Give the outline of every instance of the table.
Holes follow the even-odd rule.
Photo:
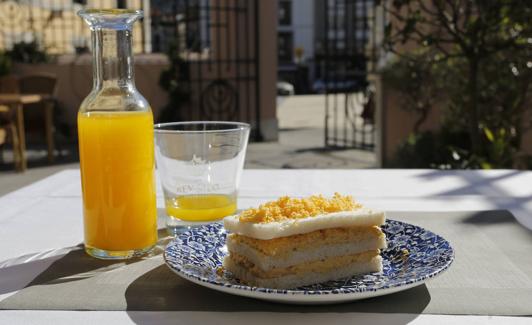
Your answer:
[[[479,171],[391,170],[244,170],[239,197],[239,207],[245,208],[282,195],[303,196],[318,193],[330,195],[337,191],[343,193],[351,193],[364,204],[386,210],[401,211],[447,211],[472,210],[509,209],[521,225],[532,228],[532,172],[511,170]],[[0,198],[0,269],[31,261],[43,261],[42,268],[46,268],[54,259],[64,253],[66,248],[79,244],[82,237],[81,197],[79,170],[67,170]],[[136,322],[163,323],[243,324],[250,322],[257,324],[277,322],[320,324],[324,322],[343,323],[359,321],[374,324],[433,324],[500,324],[510,322],[514,324],[530,324],[532,319],[524,317],[507,317],[358,313],[325,314],[311,313],[272,313],[242,312],[232,313],[189,311],[163,312],[47,311],[0,311],[0,323],[13,324],[36,321],[54,324],[71,323],[72,319],[81,324],[97,322],[127,324]],[[12,286],[0,294],[0,301],[14,293],[21,284],[28,283],[39,273],[37,271],[16,274],[19,284],[0,278],[0,285]],[[158,207],[163,207],[162,193],[158,191]],[[13,245],[22,240],[25,245]]]
[[[26,104],[30,104],[42,102],[50,102],[49,104],[45,105],[45,128],[49,162],[53,162],[53,153],[54,149],[53,136],[53,107],[50,101],[52,96],[40,94],[0,94],[0,105],[5,105],[10,107],[15,113],[16,124],[18,136],[18,148],[14,148],[14,150],[18,150],[20,157],[20,161],[17,162],[16,167],[18,171],[24,171],[27,167],[26,155],[25,133],[23,107]]]

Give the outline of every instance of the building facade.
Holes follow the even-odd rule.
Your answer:
[[[278,72],[279,80],[286,81],[294,84],[297,93],[318,92],[323,92],[325,87],[333,87],[325,84],[325,78],[334,81],[359,79],[365,75],[367,70],[367,64],[377,44],[375,24],[377,14],[374,0],[278,0]]]

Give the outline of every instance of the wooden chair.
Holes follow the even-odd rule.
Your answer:
[[[54,101],[57,89],[57,79],[54,75],[44,74],[32,75],[24,76],[19,79],[19,88],[21,94],[30,94],[49,95],[50,99],[37,103],[25,105],[25,112],[33,110],[42,110],[44,113],[44,126],[48,152],[48,161],[51,162],[54,160],[54,151],[55,147],[54,138],[54,130],[55,132],[53,116],[54,115],[55,99]]]
[[[20,166],[22,158],[22,154],[20,151],[18,131],[16,126],[15,117],[15,112],[10,109],[10,107],[4,105],[0,105],[0,161],[3,161],[3,146],[10,141],[13,148],[14,160],[15,166]],[[17,77],[13,75],[0,77],[0,93],[19,93],[19,81]]]

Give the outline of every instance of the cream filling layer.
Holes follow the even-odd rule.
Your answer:
[[[311,247],[297,248],[293,250],[284,251],[274,256],[269,256],[243,243],[235,242],[229,239],[227,241],[227,247],[230,253],[236,253],[249,259],[254,264],[263,270],[267,271],[273,268],[283,268],[302,263],[311,261],[324,259],[337,256],[352,255],[371,250],[383,249],[387,247],[385,238],[373,237],[361,241],[351,242],[346,242],[335,244],[325,244],[318,247]]]

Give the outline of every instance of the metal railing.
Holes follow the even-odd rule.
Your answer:
[[[321,0],[322,9],[324,17],[316,55],[316,60],[319,66],[317,74],[323,84],[325,99],[324,143],[326,147],[358,148],[372,150],[375,145],[375,112],[374,87],[368,77],[376,73],[381,53],[381,47],[380,43],[384,26],[384,20],[381,9],[376,0]]]

